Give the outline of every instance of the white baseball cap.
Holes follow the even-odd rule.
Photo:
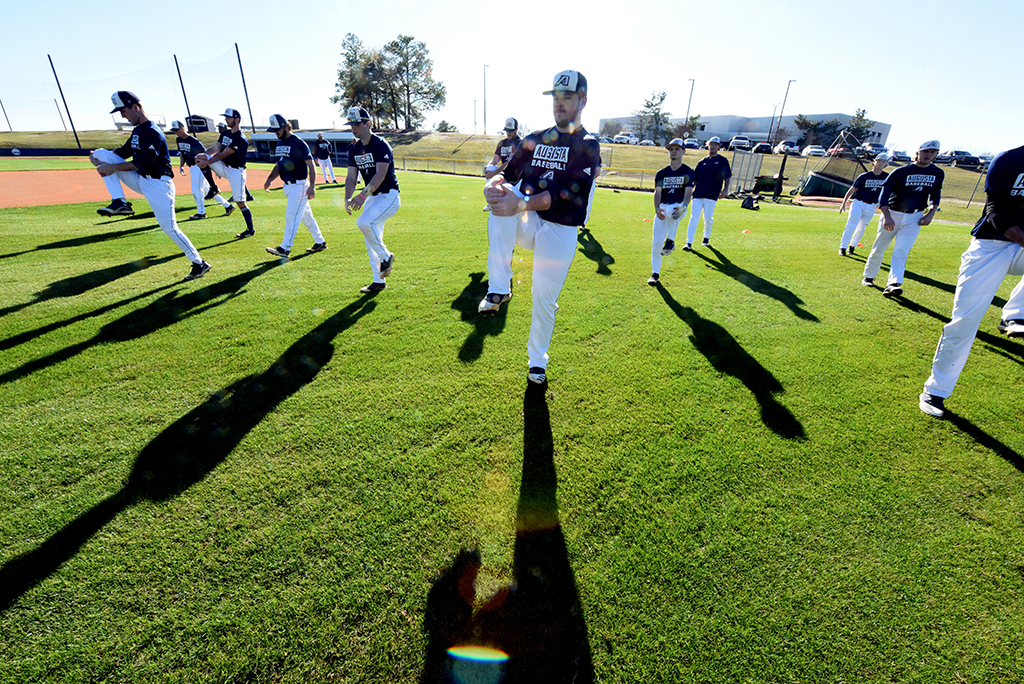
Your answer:
[[[223,117],[227,117],[241,119],[241,116],[238,110],[231,108],[227,108],[222,115]]]
[[[685,149],[685,146],[683,140],[679,138],[674,138],[665,145],[665,149],[670,149],[673,147],[677,147]]]
[[[566,70],[554,75],[552,89],[542,93],[545,95],[550,95],[556,92],[586,93],[587,89],[587,81],[584,75],[577,71],[573,70]]]
[[[510,117],[505,121],[504,131],[514,131],[518,130],[519,126],[518,121],[514,118]]]
[[[941,149],[940,142],[937,140],[930,140],[922,143],[919,148],[919,151],[926,150],[935,150],[937,151]]]
[[[721,145],[721,139],[717,136],[712,136],[707,142],[708,144],[715,143]]]
[[[887,153],[883,153],[874,157],[874,161],[883,161],[887,162],[891,161],[891,156]]]
[[[169,129],[173,132],[185,128],[184,124],[181,121],[175,120],[170,123]]]

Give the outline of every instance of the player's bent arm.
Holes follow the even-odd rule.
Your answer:
[[[689,185],[685,190],[684,195],[684,204],[688,207],[692,200],[693,190],[694,192],[693,186]]]
[[[662,188],[656,186],[654,193],[654,199],[653,197],[655,211],[659,218],[664,218],[660,209],[661,202]]]
[[[362,192],[366,198],[371,196],[383,183],[387,175],[390,165],[388,162],[376,162],[376,171],[374,175],[366,185]]]
[[[492,158],[489,164],[484,171],[484,178],[489,179],[498,174],[502,171],[504,165],[501,162],[499,154],[495,153]]]
[[[120,171],[137,171],[139,170],[131,160],[116,164],[112,164],[102,163],[97,166],[97,170],[101,176],[108,176]]]
[[[271,183],[279,176],[279,167],[275,164],[267,178],[264,184],[264,189],[269,191]]]
[[[920,220],[919,223],[920,226],[926,226],[930,224],[938,208],[938,204],[933,204]]]
[[[309,184],[306,194],[308,199],[313,199],[315,195],[316,167],[312,159],[307,159],[306,164],[308,172]]]
[[[348,214],[352,213],[351,199],[356,185],[358,174],[357,168],[354,166],[348,166],[345,184],[345,206]]]
[[[895,223],[891,215],[889,207],[886,203],[885,205],[880,205],[880,210],[883,216],[883,228],[890,231],[894,229]]]
[[[844,197],[839,210],[839,213],[843,213],[847,205],[854,195],[856,190],[856,186],[852,186],[848,191]]]

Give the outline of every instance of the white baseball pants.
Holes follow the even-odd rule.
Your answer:
[[[332,161],[329,156],[327,159],[316,159],[321,169],[321,174],[325,181],[333,183],[337,182],[334,174]]]
[[[246,168],[240,168],[228,167],[220,160],[209,165],[209,167],[216,175],[229,181],[232,191],[232,197],[235,202],[246,202]]]
[[[691,201],[690,216],[687,235],[687,244],[693,243],[699,218],[703,213],[703,221],[704,225],[703,236],[706,239],[710,239],[713,225],[713,217],[716,204],[716,200],[712,199],[693,198]]]
[[[191,189],[196,205],[198,214],[205,215],[205,196],[209,190],[210,186],[203,174],[202,169],[195,165],[188,166],[191,184]],[[222,198],[220,194],[216,194],[214,199],[225,208],[231,205]]]
[[[118,171],[108,176],[102,177],[112,199],[125,199],[122,183],[141,195],[147,200],[161,229],[183,252],[192,263],[199,264],[203,261],[198,252],[191,242],[177,226],[175,211],[175,191],[172,178],[168,177],[153,179],[142,176],[136,171]],[[120,164],[127,161],[113,152],[105,149],[98,149],[92,155],[103,163]]]
[[[393,255],[383,243],[383,232],[386,221],[395,215],[400,207],[400,201],[399,192],[394,189],[389,192],[371,196],[367,198],[356,220],[356,225],[363,232],[374,282],[381,283],[386,282],[380,273],[380,263]]]
[[[984,240],[972,239],[968,249],[962,256],[950,322],[944,326],[933,360],[932,373],[924,385],[924,392],[944,398],[951,395],[966,362],[982,320],[1006,275],[1024,275],[1024,249],[1015,243],[998,240]],[[1024,319],[1024,278],[1013,290],[1001,313],[1004,320]]]
[[[887,285],[902,284],[909,253],[921,230],[919,222],[924,215],[923,211],[905,213],[889,210],[895,224],[893,231],[884,230],[884,215],[879,216],[878,231],[865,265],[863,277],[872,279],[876,277],[880,269],[882,258],[889,245],[893,243],[889,275]]]
[[[284,237],[280,247],[286,250],[290,250],[294,242],[299,224],[305,225],[316,243],[324,242],[323,236],[315,219],[306,193],[309,187],[309,179],[304,179],[300,181],[284,184],[283,193],[287,199]]]
[[[877,209],[877,204],[869,204],[855,199],[850,203],[849,217],[840,241],[840,249],[845,249],[852,245],[855,247],[859,244],[867,226],[871,219]]]
[[[680,203],[661,204],[660,208],[665,214],[665,219],[658,218],[656,213],[653,224],[652,251],[651,261],[652,267],[652,273],[660,273],[662,258],[661,250],[666,238],[674,241],[679,224],[686,212],[687,205]],[[673,220],[672,215],[676,208],[680,208],[680,217]]]

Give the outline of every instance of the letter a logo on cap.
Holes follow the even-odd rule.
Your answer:
[[[563,86],[564,88],[569,86],[569,74],[561,74],[555,84],[555,87]]]

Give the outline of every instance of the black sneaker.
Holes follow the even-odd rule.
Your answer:
[[[855,246],[851,245],[848,249],[848,253],[851,257],[855,255]]]
[[[109,206],[96,210],[99,215],[106,216],[131,216],[135,213],[130,202],[120,198],[112,200]]]
[[[322,243],[316,243],[311,247],[306,249],[306,253],[314,253],[323,251],[327,250],[326,241]]]
[[[839,251],[839,255],[845,257],[847,254],[847,249],[845,248],[841,248]]]
[[[692,247],[691,243],[687,243],[683,249],[685,251],[692,251]]]
[[[270,254],[283,258],[289,257],[290,251],[278,246],[279,247],[267,248],[266,247],[266,251]]]
[[[710,245],[709,238],[704,238],[702,242],[702,245],[706,247],[709,247]]]
[[[1013,319],[1005,321],[1006,334],[1011,338],[1015,338],[1024,337],[1024,320],[1018,319]]]
[[[255,199],[246,187],[246,202],[251,202]]]
[[[247,229],[239,234],[236,234],[236,238],[242,239],[256,235],[254,229]]]
[[[191,271],[185,278],[186,281],[201,278],[211,269],[211,265],[204,261],[198,264],[193,264]]]
[[[659,283],[660,277],[660,273],[652,273],[652,274],[647,281],[648,285],[655,286]]]
[[[215,188],[211,188],[203,199],[207,201],[212,199],[218,194],[218,190]]]
[[[874,285],[873,278],[869,278],[865,277],[862,281],[861,285],[866,286],[873,287]]]
[[[921,411],[931,416],[938,418],[943,418],[945,411],[944,402],[944,398],[933,395],[923,392],[919,397],[919,407]]]
[[[225,208],[225,216],[229,216],[234,212],[236,208],[234,205],[230,204]]]
[[[664,256],[671,254],[675,248],[675,244],[673,240],[667,238],[664,242],[663,246],[660,253]]]
[[[387,277],[391,274],[393,267],[395,259],[395,255],[393,254],[386,260],[381,262],[379,268],[381,277]]]
[[[528,373],[528,380],[532,383],[539,385],[545,384],[547,380],[546,375],[546,369],[538,367],[530,367]]]
[[[205,219],[207,215],[203,214],[196,213],[188,217],[189,220],[198,220]]]
[[[360,289],[361,292],[366,293],[376,293],[386,289],[387,285],[384,283],[373,282],[368,285]]]
[[[888,286],[882,292],[883,296],[890,297],[902,295],[903,291],[900,283],[896,283]]]

